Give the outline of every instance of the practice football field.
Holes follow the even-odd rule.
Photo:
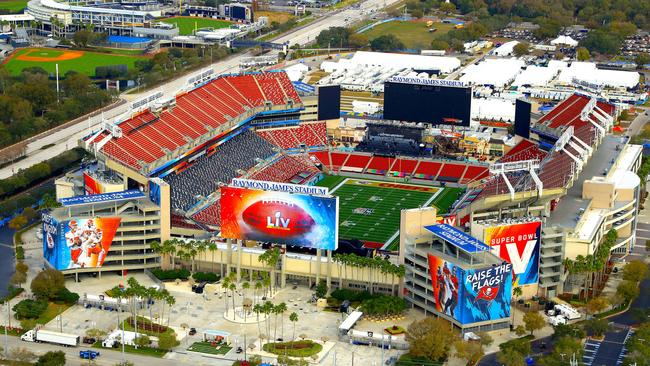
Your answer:
[[[367,247],[376,248],[383,248],[387,250],[397,250],[399,241],[398,233],[400,224],[400,210],[405,209],[430,206],[438,195],[447,189],[434,187],[394,182],[384,182],[335,176],[327,176],[316,185],[330,187],[330,193],[339,197],[339,237],[343,239],[360,239]]]

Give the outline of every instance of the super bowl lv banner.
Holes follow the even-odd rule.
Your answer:
[[[538,282],[541,228],[541,222],[532,222],[528,223],[513,224],[490,227],[486,228],[484,242],[491,247],[492,253],[512,264],[514,276],[514,286],[534,284]]]

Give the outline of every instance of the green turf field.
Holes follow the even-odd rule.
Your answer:
[[[439,38],[453,28],[454,24],[438,23],[434,23],[432,27],[438,30],[434,32],[429,32],[425,21],[393,21],[381,24],[363,33],[372,41],[374,39],[382,35],[389,34],[394,34],[404,44],[407,49],[429,49],[432,41]]]
[[[386,243],[392,243],[400,225],[400,211],[404,209],[415,208],[431,204],[433,196],[440,192],[440,188],[399,183],[381,182],[350,178],[330,193],[339,197],[339,237],[343,239],[358,239],[365,242],[373,247],[382,247]],[[331,183],[333,182],[333,178],[327,177]]]
[[[29,48],[18,50],[5,64],[5,68],[13,75],[18,75],[23,69],[31,67],[40,67],[51,73],[55,73],[56,64],[59,64],[59,74],[62,75],[71,70],[94,76],[95,72],[95,67],[112,65],[125,64],[130,68],[133,68],[136,61],[145,58],[141,56],[120,55],[89,52],[83,52],[83,56],[68,60],[60,60],[56,61],[55,59],[67,51],[47,49]],[[21,55],[46,59],[52,59],[52,61],[32,61],[19,59]]]
[[[225,345],[221,345],[214,347],[208,342],[194,342],[188,349],[189,351],[198,352],[216,355],[224,355],[230,351],[232,347]]]
[[[234,23],[226,21],[208,18],[196,17],[175,17],[161,20],[163,22],[172,24],[176,24],[179,29],[181,35],[189,35],[194,34],[195,29],[208,28],[214,28],[214,29],[231,27],[229,26]]]
[[[0,0],[0,10],[5,10],[11,13],[20,13],[25,8],[28,1],[29,0]]]
[[[432,203],[438,210],[438,215],[446,214],[453,203],[466,191],[462,188],[456,188],[448,187],[436,197]]]

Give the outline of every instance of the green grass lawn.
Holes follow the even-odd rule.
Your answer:
[[[232,347],[225,345],[218,345],[217,347],[213,347],[209,342],[194,342],[188,349],[188,351],[198,352],[203,353],[217,355],[224,355],[228,353],[232,348]]]
[[[29,0],[0,0],[0,10],[4,10],[8,11],[12,13],[20,13],[25,8],[28,1]]]
[[[323,179],[316,183],[316,186],[326,187],[330,189],[331,190],[335,187],[340,183],[346,179],[346,178],[342,176],[332,175],[326,175]]]
[[[130,353],[143,355],[152,357],[163,358],[167,353],[168,351],[155,348],[143,347],[138,347],[138,348],[129,345],[125,345],[124,348],[125,353]],[[102,345],[101,340],[92,345],[92,348],[96,348],[102,350],[107,350]],[[121,352],[122,348],[121,344],[118,348],[115,348],[112,350]]]
[[[214,29],[231,27],[229,26],[233,23],[227,21],[214,19],[210,18],[192,17],[174,17],[161,20],[163,22],[171,24],[176,24],[179,29],[181,35],[190,35],[194,33],[195,29],[208,28],[214,28]]]
[[[41,314],[37,320],[37,324],[46,324],[60,314],[70,307],[69,305],[65,304],[57,304],[50,302],[46,310]]]
[[[62,51],[46,49],[41,49],[27,48],[18,51],[9,61],[5,63],[5,68],[13,75],[18,75],[23,69],[31,67],[40,67],[50,73],[54,74],[57,62],[59,66],[59,74],[63,75],[68,71],[77,71],[91,76],[95,76],[95,68],[98,66],[105,66],[122,64],[126,64],[129,69],[133,68],[137,60],[145,59],[145,57],[139,56],[116,55],[110,54],[90,52],[86,52],[80,57],[69,60],[47,62],[39,61],[34,61],[18,60],[16,56],[25,55],[52,58],[57,57]]]
[[[292,357],[308,357],[322,351],[322,345],[310,340],[304,340],[300,341],[289,342],[269,343],[263,344],[263,350],[278,355],[286,355]],[[297,348],[290,348],[294,346]]]
[[[429,32],[425,21],[391,21],[377,26],[363,33],[372,41],[374,39],[386,34],[393,34],[404,44],[407,49],[429,49],[432,41],[439,38],[453,28],[454,24],[436,23],[433,24],[433,28],[437,28],[437,32]]]
[[[451,206],[464,192],[464,188],[456,188],[448,187],[436,197],[432,203],[438,210],[438,214],[446,214]]]
[[[340,208],[339,217],[339,237],[346,239],[355,239],[374,244],[379,243],[384,244],[399,230],[400,220],[400,210],[405,209],[415,208],[425,205],[440,188],[428,187],[429,191],[410,190],[410,186],[418,189],[423,186],[408,184],[400,184],[400,187],[386,187],[378,186],[383,182],[376,182],[365,180],[349,179],[332,194],[340,197],[339,204]]]

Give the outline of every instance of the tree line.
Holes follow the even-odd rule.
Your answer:
[[[18,76],[12,76],[4,66],[0,65],[0,148],[7,146],[57,126],[64,122],[78,117],[109,104],[112,100],[111,94],[97,87],[88,76],[72,71],[67,72],[62,78],[60,85],[60,91],[57,95],[55,80],[50,79],[48,72],[39,67],[26,68]]]

